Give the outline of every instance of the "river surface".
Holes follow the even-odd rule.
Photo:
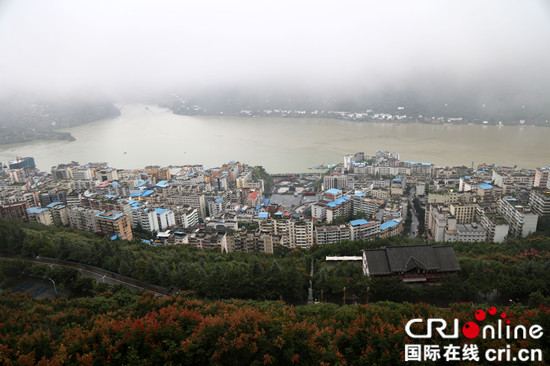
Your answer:
[[[143,105],[126,105],[119,117],[98,121],[65,130],[75,137],[76,141],[46,141],[0,146],[0,162],[4,163],[18,156],[33,156],[39,169],[49,171],[53,165],[75,161],[82,163],[104,161],[117,168],[141,168],[147,165],[169,165],[202,164],[207,168],[218,166],[227,161],[234,160],[256,165],[263,165],[269,173],[311,172],[314,165],[343,162],[343,155],[361,151],[371,156],[379,149],[399,152],[402,160],[426,162],[447,166],[476,164],[486,162],[528,168],[550,165],[550,128],[526,126],[435,125],[357,122],[328,119],[301,118],[256,118],[188,116],[175,115],[168,109]]]

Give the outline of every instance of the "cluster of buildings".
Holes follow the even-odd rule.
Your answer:
[[[83,164],[73,162],[52,167],[50,172],[37,171],[33,157],[18,158],[0,172],[0,216],[14,220],[33,221],[48,225],[58,225],[97,233],[112,239],[132,240],[138,232],[142,240],[152,245],[186,244],[202,248],[218,248],[225,251],[255,251],[271,253],[277,244],[292,248],[308,248],[315,244],[324,245],[343,241],[402,235],[414,199],[422,206],[422,213],[412,209],[412,215],[422,215],[427,238],[437,241],[489,241],[502,242],[505,238],[524,237],[535,231],[539,217],[550,214],[550,168],[530,170],[483,164],[476,167],[437,167],[430,163],[400,160],[399,153],[377,151],[371,156],[360,153],[345,156],[344,161],[323,174],[319,173],[273,176],[269,186],[255,169],[239,162],[231,161],[219,167],[207,169],[200,165],[188,165],[173,167],[150,166],[135,170],[116,169],[103,162]]]
[[[452,169],[448,169],[447,174],[439,179],[427,196],[426,215],[425,219],[427,236],[436,241],[483,241],[502,242],[507,238],[523,238],[536,231],[539,217],[550,215],[550,187],[547,180],[549,168],[545,167],[534,170],[518,169],[517,168],[483,164],[465,175],[460,176]]]

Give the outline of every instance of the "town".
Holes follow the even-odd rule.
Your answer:
[[[131,170],[111,167],[105,162],[81,164],[73,162],[52,167],[50,172],[38,171],[33,157],[19,157],[1,169],[0,198],[0,215],[5,218],[73,228],[93,232],[113,240],[141,240],[143,244],[155,246],[176,245],[190,245],[203,249],[214,248],[224,252],[259,252],[272,253],[278,245],[292,249],[337,243],[342,241],[397,236],[418,237],[437,242],[502,242],[508,238],[523,238],[536,231],[539,218],[550,215],[550,168],[544,167],[532,170],[488,164],[474,166],[442,167],[425,162],[402,161],[398,153],[378,150],[373,156],[359,153],[344,156],[343,161],[324,172],[271,176],[261,167],[252,167],[233,160],[219,167],[205,169],[202,165],[148,166],[143,169]]]

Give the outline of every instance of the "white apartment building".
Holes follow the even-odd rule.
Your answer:
[[[518,238],[527,236],[536,231],[538,220],[538,215],[532,212],[530,206],[523,205],[516,199],[512,197],[504,197],[498,201],[498,212],[505,217],[509,224],[509,231],[508,236]]]
[[[67,212],[69,220],[69,225],[73,228],[78,230],[82,230],[92,232],[97,232],[96,215],[100,213],[100,210],[79,206],[74,205],[74,206],[67,206]]]

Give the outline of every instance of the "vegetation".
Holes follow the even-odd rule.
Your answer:
[[[403,330],[408,320],[420,317],[444,318],[449,324],[455,317],[463,323],[472,320],[475,308],[470,304],[448,304],[463,301],[494,301],[495,294],[506,304],[505,311],[515,324],[550,326],[550,237],[537,236],[501,244],[479,243],[453,243],[462,269],[460,274],[444,278],[442,286],[415,287],[406,285],[396,278],[370,278],[362,275],[360,265],[351,263],[326,264],[325,255],[357,255],[361,250],[383,246],[421,244],[423,240],[398,237],[368,241],[347,241],[333,245],[301,250],[276,246],[274,255],[235,253],[225,254],[211,250],[202,251],[190,246],[152,247],[139,242],[109,241],[89,233],[40,225],[0,220],[0,253],[28,257],[38,255],[88,263],[164,286],[175,285],[180,293],[161,299],[150,293],[135,294],[121,287],[111,287],[81,278],[75,270],[30,264],[21,260],[0,260],[0,280],[6,288],[20,277],[50,277],[79,297],[38,300],[20,293],[0,295],[0,364],[44,364],[114,365],[175,364],[257,365],[324,364],[396,364],[403,361],[404,345],[410,342]],[[508,342],[514,348],[540,348],[546,360],[549,356],[549,337],[546,332],[542,339],[477,341],[481,353],[488,348],[504,348]],[[323,303],[305,306],[293,306],[280,300],[300,304],[305,299],[311,261],[315,267],[313,282],[314,294]],[[347,298],[364,304],[340,306],[326,300],[342,304],[345,286]],[[445,309],[414,302],[445,303]]]
[[[137,240],[130,242],[100,238],[90,233],[39,225],[0,220],[0,253],[25,257],[44,256],[88,264],[157,285],[195,291],[197,296],[214,300],[234,298],[261,300],[282,300],[294,304],[304,303],[307,297],[312,259],[314,265],[313,288],[315,298],[342,303],[344,289],[359,302],[366,303],[368,295],[371,301],[397,301],[426,302],[446,306],[450,303],[460,301],[487,301],[503,304],[511,300],[527,304],[532,296],[550,297],[550,237],[536,236],[520,240],[510,240],[503,244],[487,243],[452,243],[462,269],[458,275],[443,278],[443,286],[411,287],[393,278],[365,278],[358,263],[326,263],[325,255],[358,255],[361,250],[396,245],[426,244],[423,240],[398,237],[365,241],[347,241],[325,246],[315,246],[308,250],[289,249],[275,245],[274,255],[259,253],[222,253],[216,250],[202,250],[189,246],[152,247]]]
[[[265,194],[271,194],[272,190],[274,186],[274,182],[270,174],[268,174],[262,166],[255,166],[252,171],[253,177],[253,179],[262,179],[264,182],[264,186]]]
[[[0,99],[0,126],[2,133],[0,144],[7,144],[24,142],[41,139],[75,140],[71,133],[58,131],[58,129],[71,127],[110,117],[118,116],[120,112],[112,103],[100,97],[96,98],[76,98],[72,100],[56,101],[12,97]]]
[[[410,342],[403,328],[409,319],[421,317],[443,318],[450,324],[455,317],[463,323],[473,319],[474,309],[468,304],[454,305],[448,311],[426,305],[383,303],[339,307],[333,304],[292,307],[281,302],[217,301],[197,300],[190,292],[161,299],[149,293],[136,295],[120,288],[108,290],[95,297],[70,299],[34,300],[21,293],[0,296],[0,359],[3,364],[28,365],[32,364],[57,365],[61,364],[100,365],[190,364],[197,365],[276,365],[309,364],[330,365],[341,364],[366,365],[375,364],[394,365],[403,361],[404,345]],[[544,350],[543,359],[549,359],[549,336],[538,339],[485,341],[479,337],[475,341],[482,355],[487,348],[505,348],[508,343],[514,348],[538,348]],[[526,312],[522,307],[507,308],[506,312],[515,324],[550,326],[550,308],[542,306]],[[461,335],[460,343],[469,341]],[[418,342],[432,344],[431,340]]]

